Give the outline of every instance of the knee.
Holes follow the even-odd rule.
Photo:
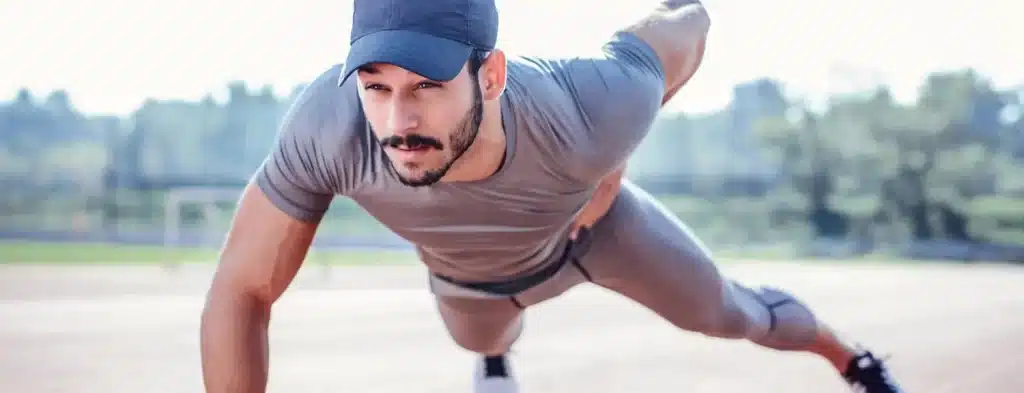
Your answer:
[[[444,325],[449,335],[457,345],[471,352],[483,354],[498,354],[505,353],[518,338],[522,329],[521,312],[508,303],[485,300],[445,298],[438,302],[438,309]]]
[[[801,350],[812,344],[816,340],[819,329],[818,320],[810,307],[790,293],[776,288],[762,287],[753,292],[760,302],[767,311],[769,321],[764,333],[755,337],[754,341],[764,346],[780,350]]]
[[[455,343],[460,347],[470,352],[487,355],[496,355],[506,353],[518,338],[522,329],[522,323],[518,320],[504,328],[482,328],[474,329],[470,326],[457,327],[449,326],[448,330],[449,334]]]
[[[817,330],[816,319],[808,307],[787,292],[765,287],[754,289],[729,281],[723,289],[723,296],[705,300],[698,310],[691,310],[674,321],[677,326],[712,337],[732,339],[747,339],[763,345],[780,348],[800,346],[814,338]]]
[[[462,348],[473,353],[484,355],[498,355],[506,353],[509,351],[510,345],[508,344],[495,341],[480,340],[471,338],[455,338],[455,342]]]

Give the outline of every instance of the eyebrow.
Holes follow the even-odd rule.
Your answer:
[[[380,73],[379,69],[373,65],[371,64],[367,64],[361,66],[357,68],[357,72],[361,72],[369,74],[376,74]]]
[[[381,74],[382,72],[377,66],[376,64],[371,63],[360,66],[355,69],[358,74],[359,72],[368,74],[373,75]],[[415,83],[421,83],[426,82],[433,83],[439,85],[444,85],[448,82],[442,81],[436,81],[428,78],[422,77],[423,79]]]

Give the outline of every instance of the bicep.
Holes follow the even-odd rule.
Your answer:
[[[244,189],[221,251],[218,268],[214,278],[213,290],[253,296],[268,305],[279,298],[294,278],[305,258],[317,230],[318,222],[298,219],[278,208],[256,184],[252,183]]]

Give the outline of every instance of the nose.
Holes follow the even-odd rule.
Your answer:
[[[394,135],[404,135],[409,133],[417,128],[419,117],[418,112],[413,104],[408,100],[400,98],[395,98],[391,103],[389,110],[387,123],[390,133]]]

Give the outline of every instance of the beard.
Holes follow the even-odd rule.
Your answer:
[[[403,176],[393,162],[389,162],[402,185],[413,187],[423,187],[435,184],[444,178],[458,159],[471,147],[479,132],[483,114],[482,95],[474,77],[474,95],[473,104],[454,128],[453,132],[449,136],[447,145],[451,148],[451,156],[443,164],[436,168],[427,169],[418,177]],[[443,152],[445,144],[435,138],[414,134],[410,134],[404,137],[392,136],[379,140],[382,146],[399,147],[397,146],[416,147],[420,146],[436,149]]]

